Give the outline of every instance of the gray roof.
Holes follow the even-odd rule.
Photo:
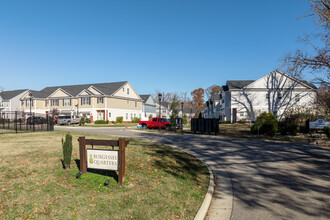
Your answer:
[[[148,100],[151,95],[139,95],[143,101],[144,104],[147,100]]]
[[[196,109],[183,109],[183,112],[186,114],[195,114],[196,113]]]
[[[246,86],[255,81],[253,80],[238,80],[234,81],[227,81],[226,84],[227,85],[229,89],[241,89]]]
[[[128,82],[126,81],[122,81],[124,82],[104,83],[85,84],[81,85],[69,85],[63,86],[47,87],[38,92],[36,90],[34,94],[33,92],[33,96],[37,98],[46,98],[60,88],[62,89],[70,95],[75,96],[76,96],[85,89],[87,89],[92,86],[93,86],[102,93],[106,95],[111,95],[119,89],[125,84]]]
[[[5,91],[4,91],[0,93],[0,97],[1,96],[3,100],[9,100],[22,93],[28,90],[29,89],[23,89],[19,90]]]

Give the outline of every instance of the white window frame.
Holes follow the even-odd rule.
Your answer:
[[[71,99],[63,99],[63,106],[71,106]]]
[[[51,99],[51,106],[59,106],[59,99]]]
[[[81,97],[81,105],[90,105],[90,97]]]
[[[97,104],[103,103],[102,104],[104,103],[104,98],[102,97],[97,97]]]

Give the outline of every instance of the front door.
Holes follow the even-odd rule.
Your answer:
[[[104,112],[103,111],[99,111],[98,114],[98,120],[104,120]]]

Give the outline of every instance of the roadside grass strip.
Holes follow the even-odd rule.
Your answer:
[[[126,169],[125,186],[120,186],[115,179],[116,173],[112,170],[102,174],[88,172],[77,179],[75,175],[80,172],[74,159],[79,159],[78,144],[78,136],[86,136],[86,138],[109,139],[117,139],[119,138],[102,135],[94,135],[71,132],[73,139],[73,151],[70,169],[63,169],[61,161],[63,157],[61,140],[67,132],[60,131],[42,132],[22,134],[0,134],[0,213],[1,219],[132,219],[193,219],[203,201],[209,182],[209,171],[202,162],[190,155],[171,147],[141,140],[131,139],[126,151]],[[106,179],[110,179],[110,184],[105,187],[104,183]]]

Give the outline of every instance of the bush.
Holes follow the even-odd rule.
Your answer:
[[[239,121],[240,124],[245,124],[246,123],[246,119],[242,119],[240,120]]]
[[[299,121],[301,121],[301,115],[296,113],[292,114],[289,114],[281,121],[279,125],[279,128],[281,135],[291,134],[290,135],[296,136],[300,128],[299,124],[303,124]],[[300,129],[303,130],[304,130],[304,128]],[[302,125],[301,127],[303,127]]]
[[[151,121],[153,117],[153,115],[151,113],[148,118],[149,121]]]
[[[140,119],[141,118],[135,117],[132,119],[132,123],[139,123]]]
[[[219,124],[230,124],[232,122],[230,121],[219,121]]]
[[[85,114],[81,117],[80,122],[80,124],[83,125],[85,125],[85,123],[90,123],[87,121],[89,121],[86,115]]]
[[[268,113],[264,112],[265,113],[262,113],[258,116],[256,121],[251,128],[251,132],[255,134],[265,134],[273,137],[278,130],[278,123],[276,118],[272,113]]]
[[[329,127],[325,127],[322,129],[325,134],[326,134],[329,139],[330,137],[330,128]]]
[[[97,120],[96,119],[95,124],[108,124],[109,122],[109,120]]]
[[[116,117],[116,123],[122,123],[123,121],[123,117],[121,115],[120,117]]]
[[[63,162],[66,168],[67,165],[70,168],[72,152],[72,135],[69,133],[68,133],[65,138],[65,140],[64,142],[62,137],[62,141],[63,155]]]

